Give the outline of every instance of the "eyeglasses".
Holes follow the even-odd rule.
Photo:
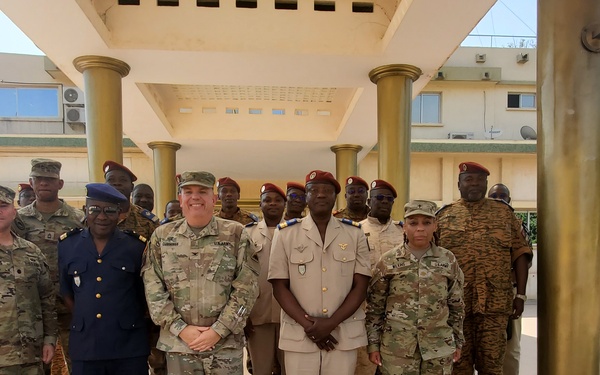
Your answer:
[[[305,195],[301,195],[294,193],[292,193],[288,195],[288,198],[291,200],[299,200],[303,202],[307,199],[306,198]]]
[[[101,207],[96,205],[92,205],[87,207],[87,212],[88,216],[98,216],[101,212],[102,214],[103,211],[106,216],[114,216],[118,215],[119,211],[119,208],[114,206]]]
[[[362,187],[358,187],[360,188],[350,188],[346,190],[346,193],[350,195],[359,194],[364,194],[366,193],[366,189]]]
[[[385,195],[379,194],[373,197],[374,198],[379,201],[383,201],[384,199],[391,203],[394,202],[395,198],[394,197],[390,195]]]

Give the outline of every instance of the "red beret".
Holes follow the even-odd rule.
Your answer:
[[[32,190],[32,186],[26,183],[21,183],[19,184],[18,185],[18,192],[20,192],[26,190]]]
[[[300,183],[293,182],[289,182],[288,181],[286,190],[288,191],[293,188],[296,189],[303,191],[305,194],[306,192],[305,186]]]
[[[346,179],[346,186],[353,185],[361,185],[368,189],[369,189],[369,186],[366,181],[361,178],[357,176],[351,176]]]
[[[371,182],[371,190],[380,189],[388,189],[391,191],[394,198],[397,198],[397,193],[393,186],[389,183],[388,182],[383,180],[378,179]]]
[[[341,190],[340,184],[338,182],[331,173],[319,170],[315,170],[306,175],[306,184],[313,183],[328,183],[332,184],[335,188],[336,195],[339,194]]]
[[[235,187],[239,194],[241,190],[239,184],[234,180],[229,177],[222,177],[224,178],[219,178],[217,182],[217,189],[218,189],[223,186],[230,185]]]
[[[459,164],[459,174],[468,173],[481,173],[485,174],[489,176],[490,174],[489,170],[483,166],[477,163],[473,162],[464,162]]]
[[[277,193],[283,197],[284,201],[286,201],[287,200],[286,195],[281,188],[271,183],[264,183],[260,190],[262,196],[263,193],[273,192]]]
[[[110,172],[116,170],[120,170],[126,173],[130,176],[132,182],[133,182],[137,180],[137,178],[133,172],[123,165],[113,161],[108,160],[104,163],[103,167],[104,175],[105,176]]]
[[[175,175],[175,180],[177,185],[179,185],[181,181],[181,174],[179,173]]]

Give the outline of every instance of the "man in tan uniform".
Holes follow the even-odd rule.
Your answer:
[[[217,180],[217,187],[218,197],[221,202],[221,210],[215,210],[214,215],[221,218],[236,221],[244,225],[254,222],[258,222],[259,218],[251,212],[242,209],[238,207],[238,201],[240,197],[240,192],[241,190],[239,184],[234,180],[228,177],[224,177]]]
[[[345,219],[335,219],[331,212],[341,188],[330,172],[312,171],[306,176],[307,203],[309,208],[309,215],[302,219],[293,219],[280,225],[274,235],[269,268],[269,280],[272,284],[275,297],[283,309],[279,344],[279,348],[285,351],[285,364],[287,373],[307,375],[322,374],[354,374],[358,347],[366,346],[365,311],[359,307],[365,299],[367,285],[371,275],[367,243],[364,233],[359,228],[361,224]]]
[[[520,317],[524,308],[528,266],[532,256],[532,251],[523,235],[520,222],[516,217],[511,207],[503,201],[486,198],[488,169],[474,162],[464,162],[459,165],[460,174],[458,183],[461,199],[443,207],[437,212],[439,245],[454,253],[464,274],[464,295],[465,309],[464,330],[465,342],[460,360],[454,365],[453,374],[464,375],[472,375],[475,368],[480,374],[493,375],[502,375],[504,357],[506,346],[506,329],[509,317],[516,318]],[[510,268],[514,268],[516,274],[517,294],[514,296]]]
[[[369,206],[366,205],[368,194],[369,186],[365,180],[357,176],[351,176],[346,179],[345,192],[345,196],[347,204],[346,208],[334,211],[333,216],[337,218],[344,218],[359,222],[367,218],[369,211]]]
[[[273,296],[272,286],[267,280],[272,239],[275,230],[282,218],[286,198],[284,192],[274,184],[266,183],[261,187],[260,206],[264,219],[257,223],[247,224],[246,229],[257,250],[257,254],[260,266],[259,281],[259,296],[249,316],[245,329],[248,345],[249,354],[253,364],[253,375],[285,374],[285,369],[283,357],[283,351],[278,349],[277,344],[279,340],[280,318],[281,308]]]
[[[302,218],[304,211],[306,207],[306,191],[304,185],[294,182],[287,182],[286,197],[287,198],[284,216],[284,220],[290,220],[296,218]]]
[[[59,332],[59,347],[52,363],[53,373],[60,374],[65,367],[70,368],[70,361],[68,357],[68,348],[71,319],[71,313],[64,304],[59,292],[58,252],[57,248],[59,239],[62,234],[76,228],[82,228],[83,212],[72,207],[60,199],[58,195],[65,182],[60,178],[61,162],[49,159],[32,159],[31,163],[32,167],[29,181],[36,195],[36,199],[33,203],[18,210],[21,223],[16,225],[24,228],[17,228],[16,232],[23,238],[36,244],[44,254],[48,263],[51,279],[55,287]]]
[[[367,200],[370,207],[369,216],[364,220],[360,222],[368,242],[371,266],[375,266],[383,254],[395,247],[403,243],[403,239],[404,233],[400,222],[391,219],[391,213],[397,193],[393,186],[386,181],[377,179],[371,182],[370,198]],[[376,373],[377,366],[370,361],[366,347],[361,347],[358,351],[358,360],[355,375],[372,375]]]

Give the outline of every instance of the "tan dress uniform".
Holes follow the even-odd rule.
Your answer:
[[[465,311],[464,330],[465,341],[460,361],[454,366],[453,374],[473,375],[473,365],[480,373],[488,375],[501,375],[506,345],[506,328],[512,309],[514,295],[511,278],[511,265],[521,254],[532,258],[532,251],[523,235],[520,223],[509,205],[499,200],[485,198],[476,202],[468,202],[462,199],[443,207],[437,212],[439,244],[454,253],[464,274],[465,287],[464,292]]]
[[[248,349],[252,359],[254,375],[271,375],[273,367],[281,368],[281,374],[285,374],[284,353],[277,346],[279,339],[281,307],[273,296],[272,285],[267,280],[272,241],[275,228],[268,228],[264,219],[245,228],[255,245],[260,266],[260,272],[258,278],[259,290],[259,296],[250,314],[249,318],[255,330],[248,339]]]
[[[368,216],[367,218],[360,222],[362,230],[365,234],[369,248],[370,261],[373,269],[383,254],[389,251],[398,245],[402,244],[404,233],[399,221],[392,220],[391,217],[384,225],[375,217]],[[358,349],[357,363],[355,375],[372,375],[376,373],[377,366],[370,361],[366,346]]]
[[[318,228],[309,214],[305,219],[296,219],[297,223],[275,231],[269,267],[269,279],[289,279],[291,292],[308,315],[318,317],[331,317],[344,301],[352,288],[354,273],[371,277],[368,249],[364,233],[356,226],[344,224],[338,219],[331,217],[326,229],[325,242],[322,241]],[[317,346],[305,333],[303,327],[290,317],[282,309],[279,348],[285,351],[286,370],[288,374],[318,374],[320,369],[320,374],[354,374],[356,359],[356,349],[367,344],[365,324],[365,311],[360,308],[331,332],[338,342],[334,351],[319,350]]]

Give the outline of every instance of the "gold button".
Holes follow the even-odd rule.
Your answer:
[[[345,256],[344,258],[342,258],[343,261],[347,261],[346,260]]]
[[[102,278],[100,277],[98,277],[96,278],[97,282],[101,282],[102,280]]]
[[[322,311],[323,313],[327,313],[328,311],[328,309],[323,309]]]
[[[324,267],[322,269],[323,272],[326,272],[327,269]]]
[[[100,263],[98,264],[102,263],[102,259],[97,259],[97,263]]]
[[[102,314],[98,313],[96,316],[96,318],[101,319],[102,318]]]
[[[301,258],[300,263],[304,263],[303,258],[302,260]]]
[[[327,287],[323,287],[322,290],[324,292],[326,292],[328,290]]]
[[[94,296],[98,299],[101,298],[101,294],[99,293],[98,293]]]

